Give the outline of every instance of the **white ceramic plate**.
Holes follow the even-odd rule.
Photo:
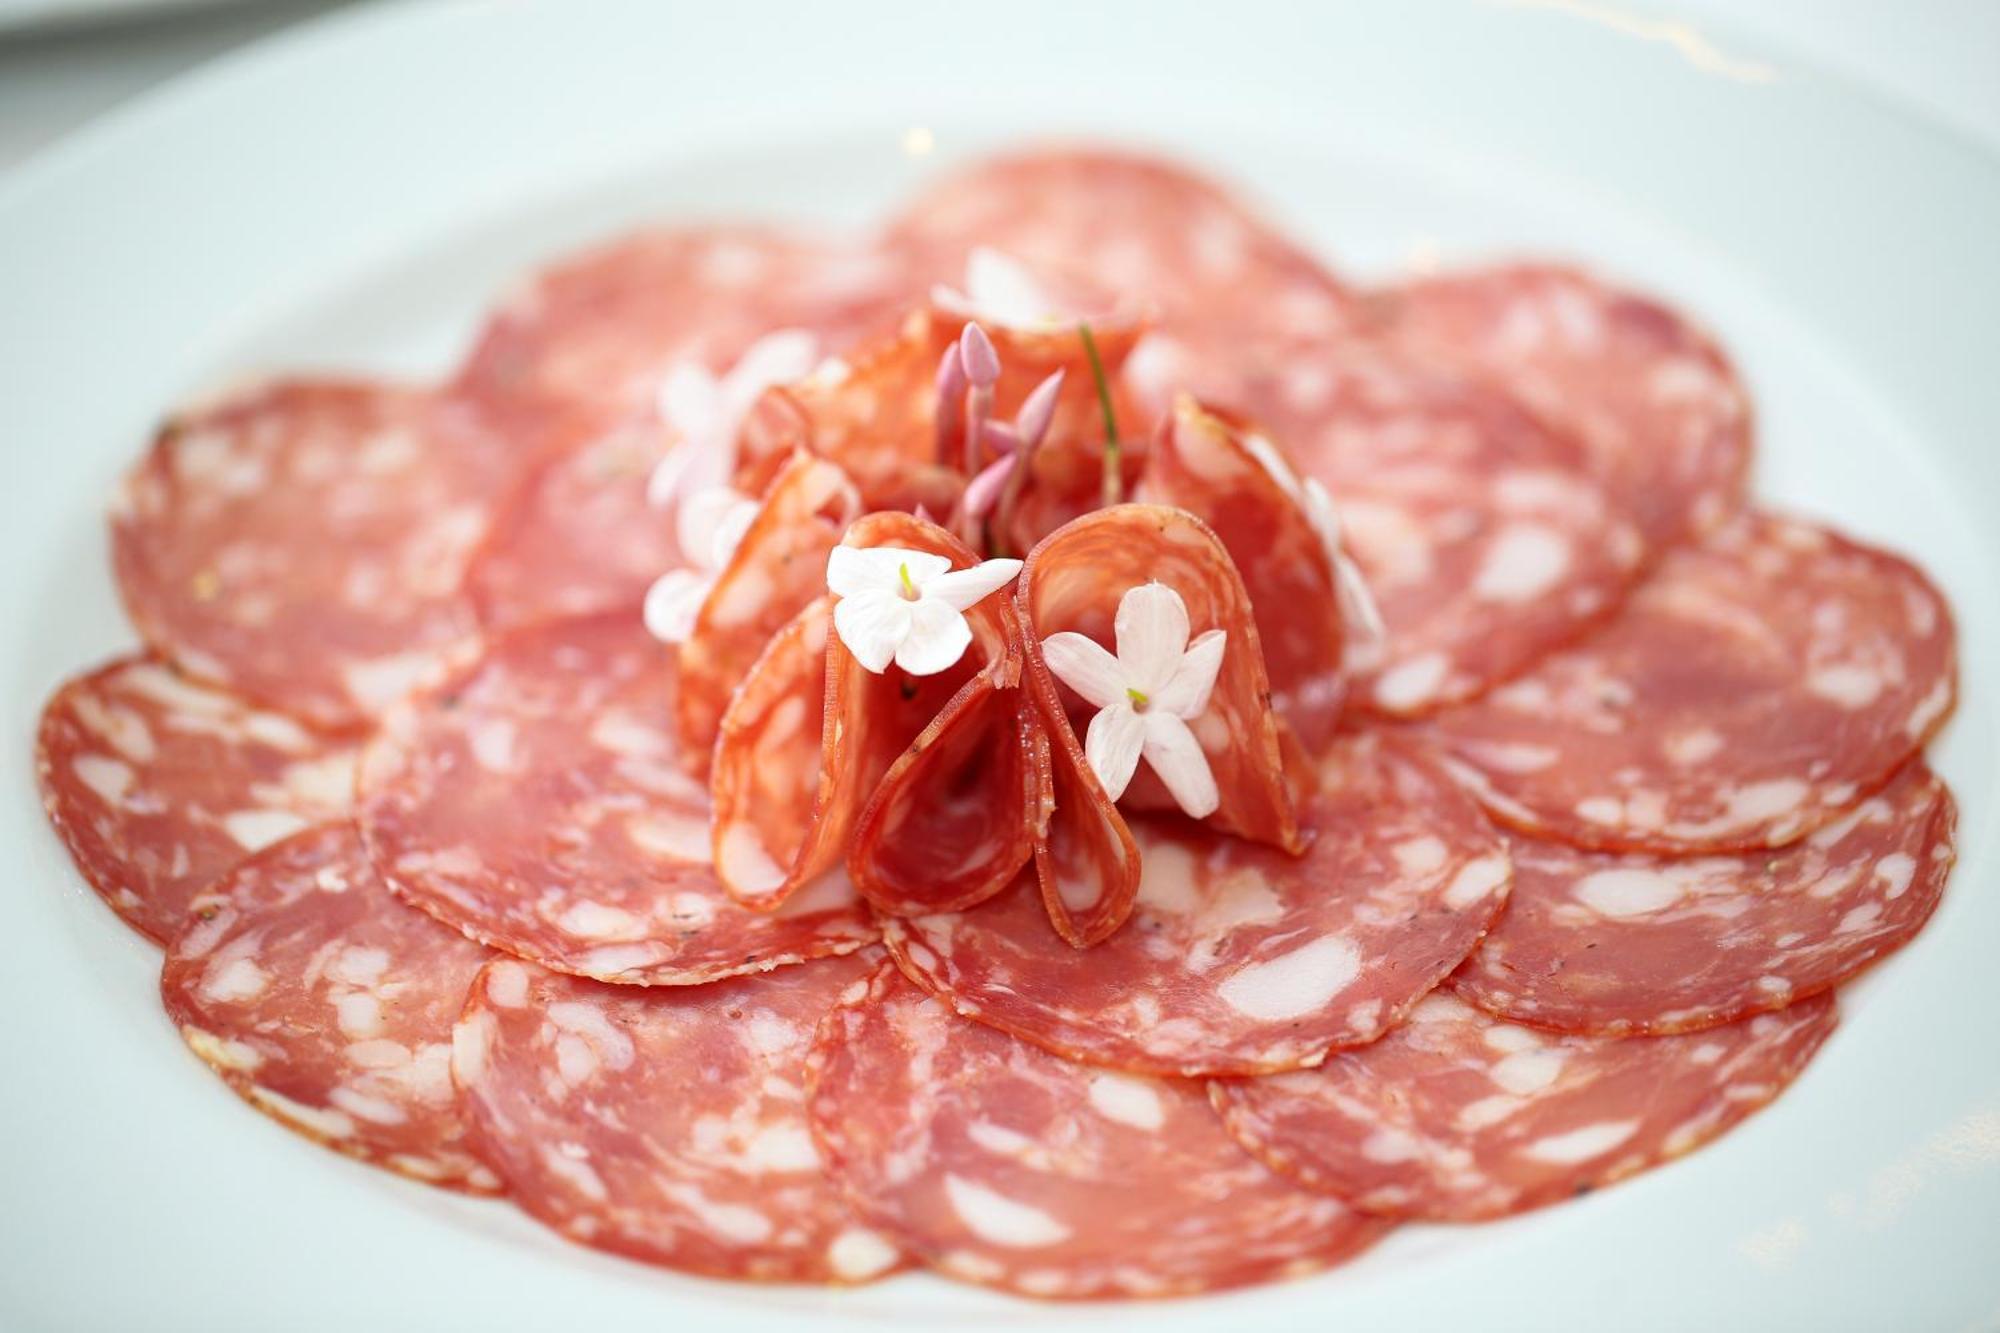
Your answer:
[[[2000,423],[2000,168],[1968,147],[1831,82],[1715,38],[1688,46],[1573,13],[1444,3],[1117,9],[1074,5],[584,5],[556,0],[348,14],[213,68],[70,142],[0,190],[0,446],[6,450],[0,673],[9,718],[0,837],[12,871],[0,981],[0,1325],[134,1328],[579,1327],[1095,1327],[1142,1316],[1148,1328],[1989,1327],[2000,1317],[2000,871],[1994,854]],[[184,1051],[153,1001],[155,954],[97,905],[40,821],[27,764],[33,716],[58,678],[127,644],[105,562],[99,502],[165,407],[218,378],[265,366],[444,371],[485,303],[537,257],[644,216],[766,214],[859,221],[951,155],[1038,130],[1118,136],[1173,147],[1245,181],[1354,274],[1388,276],[1406,263],[1519,249],[1578,256],[1658,290],[1715,324],[1739,359],[1762,413],[1761,493],[1914,552],[1947,588],[1963,620],[1965,704],[1935,757],[1962,800],[1962,861],[1942,911],[1920,940],[1845,996],[1846,1023],[1793,1091],[1711,1149],[1626,1185],[1501,1226],[1405,1230],[1351,1269],[1308,1282],[1133,1311],[1038,1306],[914,1277],[848,1294],[712,1284],[620,1262],[556,1241],[503,1206],[453,1198],[362,1169],[284,1133],[244,1108]]]

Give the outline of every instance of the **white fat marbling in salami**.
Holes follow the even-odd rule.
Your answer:
[[[1493,814],[1524,831],[1602,849],[1689,852],[1781,846],[1830,821],[1888,779],[1940,726],[1956,700],[1955,630],[1942,597],[1912,564],[1814,525],[1747,513],[1696,547],[1674,549],[1610,624],[1477,702],[1439,714],[1428,731]]]
[[[1101,1298],[1181,1295],[1300,1275],[1335,1265],[1369,1245],[1384,1229],[1330,1197],[1300,1189],[1269,1171],[1231,1142],[1195,1085],[1088,1069],[959,1018],[886,966],[851,990],[821,1025],[809,1059],[812,1123],[823,1157],[862,1215],[929,1265],[949,1276],[1038,1297]]]
[[[1680,859],[1590,852],[1543,840],[1517,839],[1511,844],[1516,874],[1508,908],[1478,950],[1452,979],[1456,994],[1502,1017],[1567,1032],[1613,1035],[1691,1031],[1780,1007],[1839,984],[1916,936],[1938,905],[1954,859],[1955,806],[1948,791],[1920,760],[1913,760],[1892,782],[1834,822],[1777,851]]]
[[[577,1242],[685,1271],[767,1281],[859,1283],[882,1276],[903,1262],[894,1242],[857,1220],[826,1176],[808,1127],[804,1063],[815,1026],[845,989],[867,975],[881,956],[877,950],[696,988],[622,988],[556,973],[511,959],[495,961],[481,973],[455,1031],[451,1068],[478,1144],[505,1180],[511,1199],[540,1221]]]
[[[1304,808],[1309,845],[1299,857],[1173,820],[1134,820],[1143,865],[1136,909],[1121,930],[1082,953],[1058,937],[1026,883],[970,912],[890,920],[885,935],[899,962],[912,977],[961,1013],[1084,1063],[1161,1074],[1252,1074],[1314,1065],[1332,1048],[1365,1044],[1381,1036],[1470,953],[1505,899],[1510,872],[1504,846],[1473,804],[1435,767],[1375,734],[1339,742],[1325,770],[1323,791]]]
[[[124,481],[111,514],[114,567],[127,611],[146,643],[187,671],[326,727],[361,725],[418,688],[435,683],[478,652],[475,616],[460,586],[497,503],[516,483],[526,461],[467,404],[408,389],[346,381],[285,380],[268,383],[173,418]]]
[[[187,926],[169,947],[161,978],[162,1002],[187,1044],[243,1098],[289,1128],[344,1154],[429,1183],[477,1192],[496,1192],[500,1182],[469,1145],[449,1075],[452,1024],[488,951],[395,900],[372,867],[353,828],[343,821],[303,832],[248,860],[196,900]]]
[[[326,738],[284,715],[254,707],[231,692],[196,684],[156,658],[128,656],[66,683],[46,704],[37,734],[37,772],[45,810],[87,881],[126,922],[159,944],[172,939],[186,920],[190,900],[213,880],[249,855],[313,824],[345,815],[352,807],[356,755],[351,745]]]
[[[670,650],[650,638],[634,617],[619,615],[551,623],[504,637],[470,674],[391,717],[362,760],[360,822],[372,854],[399,895],[475,939],[561,971],[638,984],[691,984],[854,950],[877,932],[843,881],[795,898],[779,913],[755,913],[732,902],[711,871],[707,793],[681,769],[673,729],[674,675]]]
[[[1420,1003],[1409,1022],[1371,1047],[1339,1053],[1322,1068],[1263,1079],[1214,1081],[1210,1093],[1231,1134],[1280,1172],[1378,1215],[1409,1220],[1469,1221],[1493,1218],[1563,1200],[1691,1152],[1771,1101],[1796,1078],[1837,1023],[1831,995],[1699,1033],[1677,1036],[1618,1038],[1558,1036],[1504,1023],[1442,992]]]
[[[1723,522],[1741,501],[1751,450],[1752,427],[1750,403],[1725,355],[1703,332],[1663,305],[1566,267],[1526,264],[1429,278],[1381,294],[1377,311],[1389,336],[1423,356],[1454,364],[1495,384],[1586,444],[1596,470],[1636,516],[1649,543],[1662,544],[1704,534]]]

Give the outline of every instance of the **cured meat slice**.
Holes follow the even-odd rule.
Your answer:
[[[1078,148],[1037,150],[994,157],[941,180],[914,198],[892,221],[888,234],[937,280],[957,283],[976,247],[989,246],[1019,261],[1048,283],[1081,278],[1152,308],[1163,334],[1189,346],[1191,363],[1256,364],[1288,340],[1332,336],[1353,323],[1349,293],[1319,263],[1210,181],[1157,158],[1113,150]]]
[[[824,591],[826,558],[858,513],[858,494],[839,468],[802,452],[793,455],[773,479],[750,526],[702,604],[691,633],[679,648],[680,685],[675,716],[683,752],[697,772],[705,771],[730,699],[773,637]]]
[[[1077,632],[1107,647],[1115,646],[1114,616],[1126,591],[1153,581],[1173,589],[1187,606],[1190,640],[1217,628],[1227,635],[1221,666],[1207,711],[1192,724],[1222,797],[1210,821],[1217,829],[1294,851],[1302,847],[1297,816],[1285,778],[1280,723],[1272,712],[1260,638],[1247,591],[1224,546],[1208,526],[1187,512],[1158,505],[1129,504],[1093,512],[1052,533],[1029,554],[1017,595],[1034,644],[1058,632]],[[1141,770],[1124,797],[1128,808],[1174,808],[1173,800],[1147,770]],[[1045,723],[1058,726],[1064,719],[1052,716]]]
[[[275,381],[174,418],[124,481],[111,514],[114,564],[126,610],[148,644],[186,670],[328,728],[361,724],[420,686],[435,683],[478,651],[473,610],[460,585],[496,502],[514,485],[524,462],[464,404],[411,390],[351,381]]]
[[[400,896],[474,939],[558,970],[631,984],[693,984],[856,950],[878,934],[844,884],[803,896],[778,915],[751,913],[728,899],[710,865],[707,794],[681,770],[672,729],[674,678],[670,654],[627,614],[552,623],[502,638],[478,667],[443,691],[393,715],[363,758],[359,819],[371,853]]]
[[[1270,1172],[1231,1143],[1195,1085],[1091,1070],[1060,1060],[998,1032],[966,1024],[886,967],[851,989],[823,1022],[809,1054],[810,1115],[822,1154],[859,1212],[926,1263],[948,1276],[1038,1297],[1095,1298],[1183,1295],[1296,1276],[1334,1265],[1361,1251],[1385,1230],[1330,1197],[1301,1190]]]
[[[36,762],[44,809],[84,877],[111,908],[132,927],[162,945],[180,931],[196,893],[248,855],[314,823],[343,816],[352,806],[356,754],[350,746],[311,732],[286,716],[254,708],[234,694],[196,684],[155,659],[128,656],[68,682],[47,702],[38,728]]]
[[[1135,912],[1125,928],[1080,958],[1050,928],[1024,886],[972,912],[889,921],[886,941],[908,975],[963,1014],[1083,1063],[1166,1075],[1251,1074],[1317,1065],[1330,1049],[1376,1041],[1470,953],[1504,902],[1510,872],[1505,848],[1478,811],[1431,763],[1372,733],[1338,742],[1327,765],[1322,792],[1305,810],[1308,850],[1297,858],[1175,819],[1135,822],[1144,869]]]
[[[1347,689],[1342,665],[1344,638],[1335,573],[1325,533],[1316,527],[1299,500],[1300,484],[1273,444],[1242,421],[1212,412],[1185,396],[1162,422],[1147,460],[1142,498],[1191,512],[1215,531],[1241,576],[1255,617],[1276,711],[1315,752],[1330,740]]]
[[[1830,820],[1885,780],[1941,726],[1955,699],[1955,633],[1947,606],[1920,572],[1902,559],[1803,523],[1752,513],[1732,522],[1699,547],[1674,550],[1610,625],[1484,699],[1439,715],[1429,729],[1495,816],[1524,831],[1601,849],[1698,852],[1782,846]]]
[[[1535,839],[1514,843],[1515,883],[1508,910],[1452,983],[1458,995],[1503,1018],[1568,1032],[1613,1035],[1688,1032],[1780,1007],[1829,989],[1913,938],[1935,910],[1954,861],[1955,806],[1947,789],[1919,759],[1845,816],[1778,852],[1686,859],[1593,853]]]
[[[1588,458],[1574,438],[1552,432],[1502,394],[1404,360],[1348,348],[1287,383],[1272,421],[1302,469],[1329,487],[1339,512],[1345,543],[1366,577],[1387,630],[1382,658],[1357,684],[1356,701],[1389,716],[1415,716],[1476,695],[1513,676],[1617,609],[1638,572],[1645,545],[1623,502],[1587,468]]]
[[[1620,1039],[1552,1035],[1504,1023],[1441,992],[1424,1000],[1407,1023],[1370,1047],[1340,1053],[1319,1069],[1254,1080],[1218,1080],[1209,1087],[1230,1133],[1278,1171],[1372,1213],[1408,1220],[1473,1221],[1552,1204],[1684,1155],[1723,1133],[1775,1098],[1800,1073],[1838,1022],[1831,994],[1694,1035]]]
[[[484,1193],[498,1192],[499,1181],[468,1143],[449,1074],[452,1024],[488,951],[395,901],[371,865],[353,826],[343,821],[302,832],[250,858],[197,899],[187,927],[169,947],[161,976],[162,1002],[188,1045],[249,1103],[300,1134],[354,1158],[433,1184]]]
[[[856,1220],[822,1170],[807,1123],[803,1065],[815,1026],[842,992],[872,970],[879,951],[693,988],[641,990],[569,977],[513,960],[497,960],[480,973],[454,1035],[452,1072],[481,1149],[504,1177],[512,1200],[547,1226],[582,1244],[692,1273],[770,1281],[858,1283],[900,1268],[901,1256],[890,1240]]]
[[[913,676],[892,665],[880,674],[867,672],[830,629],[832,602],[822,598],[779,634],[742,684],[722,721],[711,778],[715,864],[722,881],[739,900],[764,910],[783,902],[849,858],[870,892],[892,902],[900,891],[899,862],[873,859],[881,850],[881,830],[892,824],[907,838],[933,816],[939,829],[964,827],[967,817],[1002,836],[1029,823],[1022,783],[1007,777],[991,785],[997,800],[1013,804],[978,813],[958,809],[970,789],[988,784],[975,765],[960,765],[964,744],[945,745],[910,772],[950,778],[938,791],[915,791],[901,781],[902,797],[876,809],[876,832],[858,840],[856,832],[882,781],[941,714],[987,719],[990,706],[953,702],[963,689],[1011,691],[1019,672],[1018,633],[997,596],[967,610],[974,641],[956,667],[931,676]],[[848,531],[846,546],[897,547],[940,555],[962,570],[978,559],[940,527],[906,513],[869,514]],[[955,882],[961,893],[967,880],[1006,882],[1021,862],[1006,863],[1006,847],[957,848],[966,858]]]
[[[771,228],[713,226],[651,229],[630,234],[574,256],[540,273],[493,316],[458,379],[461,391],[504,409],[540,408],[551,400],[592,408],[607,424],[650,416],[660,386],[677,366],[690,365],[720,374],[763,334],[793,326],[819,334],[832,351],[883,325],[902,304],[909,280],[887,256],[863,245],[815,240]]]
[[[1586,443],[1598,471],[1633,513],[1649,543],[1661,545],[1702,535],[1722,523],[1740,503],[1751,451],[1752,421],[1749,401],[1725,355],[1706,334],[1664,306],[1575,270],[1549,265],[1516,265],[1424,280],[1384,293],[1375,312],[1390,336],[1426,356],[1441,358],[1486,378]]]

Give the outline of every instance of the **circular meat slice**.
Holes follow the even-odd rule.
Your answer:
[[[1195,1084],[1090,1070],[954,1016],[886,966],[852,990],[822,1023],[808,1062],[812,1126],[828,1165],[862,1215],[935,1269],[951,1277],[1044,1298],[1158,1297],[1221,1289],[1309,1273],[1344,1261],[1384,1231],[1331,1197],[1304,1191],[1273,1174],[1231,1142]]]
[[[1458,771],[1497,817],[1528,832],[1587,847],[1678,853],[1781,846],[1827,822],[1888,779],[1939,727],[1955,701],[1955,630],[1943,599],[1912,564],[1814,526],[1752,513],[1735,520],[1699,547],[1673,550],[1610,625],[1473,704],[1441,713],[1429,726]]]
[[[349,1156],[429,1183],[478,1192],[497,1192],[500,1182],[468,1145],[449,1073],[452,1024],[488,951],[397,902],[375,872],[352,826],[344,822],[302,832],[247,861],[196,902],[192,919],[168,950],[160,983],[165,1008],[189,1046],[246,1100],[289,1128]]]
[[[127,611],[148,644],[186,670],[326,727],[357,726],[477,653],[474,614],[460,584],[497,500],[517,482],[520,456],[465,404],[406,389],[336,381],[278,381],[174,418],[125,479],[112,513],[113,564]]]
[[[1515,881],[1508,908],[1480,948],[1452,979],[1456,994],[1501,1017],[1567,1032],[1613,1035],[1687,1032],[1781,1007],[1831,988],[1912,939],[1936,909],[1954,860],[1955,806],[1944,784],[1916,759],[1885,788],[1837,821],[1776,852],[1688,859],[1595,853],[1535,839],[1514,842]]]
[[[807,1123],[804,1063],[815,1026],[846,987],[859,983],[880,956],[874,952],[696,988],[665,990],[610,986],[500,959],[481,972],[455,1032],[451,1069],[477,1142],[505,1179],[511,1198],[539,1221],[580,1243],[671,1268],[717,1276],[773,1281],[858,1283],[882,1276],[901,1265],[893,1243],[855,1219],[823,1171]]]
[[[1515,395],[1556,426],[1579,435],[1622,506],[1629,506],[1649,542],[1658,545],[1702,535],[1724,521],[1740,502],[1751,451],[1752,420],[1749,400],[1726,358],[1707,335],[1658,303],[1562,267],[1520,265],[1435,278],[1385,293],[1380,310],[1391,336],[1423,354],[1463,367]]]
[[[692,984],[855,950],[878,932],[843,880],[792,898],[779,913],[755,913],[731,901],[710,868],[708,793],[682,770],[673,735],[674,675],[670,651],[648,637],[635,617],[616,615],[552,623],[506,637],[463,680],[393,715],[363,758],[359,818],[371,852],[399,895],[474,939],[558,970],[633,984]]]
[[[144,657],[120,659],[65,684],[46,705],[38,728],[36,759],[44,809],[87,881],[119,916],[144,935],[164,945],[181,929],[195,894],[244,858],[312,824],[342,816],[352,808],[356,755],[351,747],[313,733],[286,716],[256,709],[236,695],[190,682],[166,664]]]
[[[1404,1220],[1468,1221],[1487,1219],[1555,1203],[1684,1155],[1720,1135],[1775,1098],[1800,1073],[1838,1022],[1831,994],[1698,1034],[1624,1039],[1553,1035],[1504,1023],[1446,994],[1436,994],[1419,1005],[1408,1023],[1370,1047],[1338,1054],[1322,1068],[1263,1079],[1213,1081],[1210,1090],[1230,1134],[1278,1171],[1372,1213]]]
[[[883,254],[851,243],[821,241],[766,227],[662,227],[633,233],[563,260],[524,285],[489,321],[457,383],[467,392],[490,405],[545,404],[552,400],[593,411],[608,424],[652,417],[659,392],[670,372],[697,368],[719,378],[762,335],[794,326],[822,336],[832,351],[891,323],[911,285],[909,277]]]
[[[1355,701],[1380,713],[1411,717],[1474,696],[1523,670],[1615,609],[1635,578],[1644,549],[1637,529],[1588,469],[1585,453],[1573,438],[1550,431],[1505,395],[1411,361],[1347,345],[1338,354],[1299,363],[1266,406],[1269,423],[1302,472],[1326,485],[1339,512],[1344,544],[1362,570],[1388,630],[1380,659],[1355,687]]]
[[[1324,789],[1303,811],[1310,846],[1300,858],[1178,821],[1134,820],[1143,865],[1136,909],[1124,928],[1082,954],[1057,936],[1031,886],[1022,884],[972,912],[888,920],[886,939],[907,974],[963,1014],[1083,1063],[1157,1074],[1253,1074],[1312,1066],[1334,1048],[1364,1044],[1381,1036],[1470,953],[1503,903],[1510,872],[1504,845],[1472,803],[1432,766],[1374,735],[1341,740],[1324,772]]]

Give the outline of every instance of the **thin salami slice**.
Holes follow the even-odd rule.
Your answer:
[[[1514,842],[1515,884],[1506,914],[1452,981],[1458,995],[1501,1017],[1567,1032],[1607,1035],[1684,1033],[1781,1007],[1836,986],[1913,938],[1935,910],[1954,861],[1955,806],[1946,787],[1915,759],[1889,785],[1834,822],[1779,852],[1686,859],[1595,853],[1535,839]]]
[[[1684,1155],[1723,1133],[1775,1098],[1801,1073],[1838,1021],[1831,994],[1695,1035],[1621,1039],[1558,1036],[1509,1025],[1442,993],[1421,1003],[1408,1022],[1372,1046],[1339,1054],[1322,1068],[1264,1079],[1215,1081],[1210,1090],[1231,1135],[1280,1172],[1378,1215],[1409,1220],[1472,1221],[1553,1204]]]
[[[514,485],[526,462],[465,404],[412,390],[336,381],[278,381],[180,416],[166,426],[145,458],[126,477],[112,515],[114,565],[126,608],[147,643],[186,670],[328,728],[361,724],[419,687],[435,683],[478,651],[475,617],[460,584],[500,497]]]
[[[1504,846],[1473,804],[1428,762],[1373,733],[1339,742],[1327,767],[1322,792],[1305,810],[1308,850],[1298,858],[1179,821],[1148,820],[1134,824],[1144,867],[1136,910],[1125,928],[1081,957],[1052,930],[1025,884],[975,911],[889,921],[885,938],[907,974],[962,1014],[1084,1063],[1157,1074],[1252,1074],[1317,1065],[1330,1049],[1370,1043],[1387,1031],[1471,952],[1504,901],[1510,870]]]
[[[1426,356],[1456,364],[1493,382],[1587,444],[1598,471],[1636,517],[1649,544],[1662,545],[1706,533],[1726,519],[1740,503],[1751,451],[1752,423],[1749,401],[1726,357],[1709,337],[1676,313],[1653,301],[1574,270],[1552,266],[1518,265],[1425,280],[1393,290],[1380,298],[1378,312],[1391,336]]]
[[[593,408],[607,424],[649,417],[661,384],[676,367],[689,364],[719,375],[762,335],[791,326],[818,333],[833,351],[894,316],[909,281],[889,258],[865,246],[815,240],[769,227],[656,228],[627,235],[574,256],[536,276],[490,319],[458,381],[461,390],[493,407],[544,407],[550,400]]]
[[[1185,396],[1162,421],[1146,461],[1143,498],[1189,511],[1213,528],[1240,574],[1253,609],[1276,711],[1315,752],[1330,740],[1347,688],[1342,668],[1344,639],[1332,553],[1303,506],[1299,480],[1273,445],[1242,420],[1219,415]]]
[[[505,1180],[512,1200],[540,1221],[578,1243],[688,1272],[765,1281],[859,1283],[900,1267],[900,1253],[888,1239],[855,1219],[823,1172],[808,1126],[803,1065],[815,1026],[846,987],[859,983],[880,956],[878,951],[700,987],[667,990],[609,986],[510,960],[494,961],[479,976],[454,1035],[452,1071],[476,1140]]]
[[[802,452],[793,454],[770,483],[754,519],[701,605],[691,633],[679,649],[680,684],[675,717],[684,756],[697,761],[691,767],[704,774],[730,699],[773,637],[825,590],[826,557],[858,514],[858,495],[840,468]]]
[[[208,883],[251,854],[314,823],[343,816],[352,806],[356,755],[350,746],[313,733],[286,716],[257,709],[229,692],[195,684],[155,658],[122,658],[65,684],[46,704],[38,729],[36,763],[44,810],[85,878],[110,907],[134,929],[164,945],[186,922],[190,902]]]
[[[1829,821],[1884,781],[1940,727],[1956,699],[1955,634],[1948,608],[1920,571],[1904,560],[1804,523],[1749,513],[1730,523],[1701,546],[1673,550],[1610,625],[1481,700],[1439,715],[1429,726],[1460,772],[1496,816],[1525,831],[1587,847],[1677,853],[1781,846]]]
[[[1382,658],[1356,686],[1356,701],[1382,714],[1411,717],[1478,694],[1524,670],[1617,609],[1638,571],[1645,544],[1623,503],[1588,467],[1588,458],[1574,438],[1550,431],[1507,397],[1467,379],[1355,348],[1330,356],[1290,383],[1274,427],[1304,471],[1321,481],[1334,497],[1347,547],[1365,575],[1387,630]]]
[[[352,826],[344,822],[301,832],[246,861],[197,900],[190,922],[168,950],[160,983],[165,1008],[189,1046],[249,1103],[300,1134],[352,1157],[432,1184],[484,1193],[498,1192],[499,1181],[468,1143],[449,1074],[452,1024],[488,951],[396,901],[374,870]]]
[[[465,678],[393,715],[364,757],[359,818],[371,852],[398,894],[472,938],[558,970],[633,984],[694,984],[857,949],[877,936],[864,910],[842,884],[802,898],[777,915],[749,912],[728,899],[710,866],[707,794],[682,771],[670,723],[675,688],[670,655],[628,614],[553,623],[506,637]]]
[[[1328,1196],[1303,1191],[1273,1174],[1231,1142],[1195,1085],[1094,1071],[1060,1060],[998,1032],[965,1023],[886,967],[854,986],[822,1023],[809,1057],[810,1115],[823,1155],[860,1213],[929,1265],[951,1277],[1038,1297],[1099,1298],[1183,1295],[1302,1275],[1342,1262],[1371,1244],[1385,1229]]]

